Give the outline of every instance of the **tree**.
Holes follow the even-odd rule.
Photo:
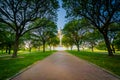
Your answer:
[[[8,28],[12,28],[13,29],[15,33],[14,48],[14,52],[12,57],[16,57],[17,55],[18,48],[19,44],[19,40],[21,36],[22,36],[27,32],[30,30],[37,28],[39,27],[37,26],[38,27],[33,26],[31,27],[29,26],[32,22],[33,21],[37,19],[37,18],[41,18],[46,17],[50,19],[56,18],[56,12],[58,8],[59,7],[58,2],[57,0],[0,0],[0,22],[1,22],[8,25]]]
[[[70,38],[74,43],[76,45],[78,52],[79,50],[80,45],[82,42],[82,38],[84,34],[86,31],[84,27],[86,25],[82,25],[82,20],[75,20],[68,22],[64,27],[63,32],[68,38],[69,36],[69,40]]]
[[[53,48],[58,45],[60,41],[58,37],[55,35],[53,35],[47,42],[48,46],[49,45],[51,51],[51,47],[53,46]]]
[[[34,39],[41,41],[43,45],[43,52],[45,52],[45,48],[46,42],[50,40],[52,38],[57,34],[57,27],[55,23],[49,20],[46,21],[48,22],[44,25],[41,26],[41,25],[39,25],[39,19],[38,21],[33,24],[35,24],[39,26],[40,26],[42,27],[39,28],[34,30],[32,33],[34,36],[33,35]]]
[[[114,43],[116,49],[119,50],[120,50],[120,31],[117,36],[115,38],[113,43]]]
[[[62,39],[62,42],[64,46],[68,48],[70,45],[71,51],[72,49],[74,44],[73,39],[70,39],[72,38],[67,35],[64,35]]]
[[[100,43],[99,41],[95,47],[100,50],[107,50],[106,45],[105,47],[105,42],[104,41],[100,41]]]
[[[29,50],[30,53],[32,48],[33,43],[32,45],[33,41],[32,36],[30,31],[28,32],[23,36],[22,35],[22,40],[24,41],[20,42],[24,44],[24,48],[30,49]]]
[[[3,50],[5,46],[5,45],[6,40],[5,42],[6,38],[5,35],[6,37],[6,32],[4,31],[5,29],[3,25],[0,23],[0,51],[1,49],[3,54]],[[3,29],[3,28],[4,28],[4,29]]]
[[[85,18],[97,29],[98,29],[101,34],[103,35],[104,39],[108,52],[109,56],[113,56],[112,50],[110,44],[110,42],[108,36],[108,29],[110,24],[115,22],[119,22],[120,20],[120,0],[63,0],[63,7],[66,11],[67,13],[67,17],[75,17],[73,18],[77,17],[77,19],[80,18],[80,19],[84,17]]]
[[[111,47],[114,54],[115,52],[115,45],[114,47],[115,37],[116,39],[119,34],[120,30],[120,23],[112,23],[109,27],[108,31],[109,29],[108,34],[108,35],[111,45]]]
[[[93,30],[93,31],[86,32],[86,34],[85,34],[83,39],[85,42],[89,42],[87,43],[89,44],[92,51],[93,52],[94,51],[94,47],[99,41],[99,40],[103,39],[102,35],[100,35],[100,34],[97,30]]]
[[[4,47],[6,49],[6,53],[10,54],[11,52],[11,50],[13,46],[12,45],[14,42],[14,31],[13,33],[12,29],[9,28],[8,30],[7,25],[0,23],[0,46],[1,44],[0,48],[1,46],[3,50]]]
[[[34,39],[32,39],[32,43],[33,47],[37,49],[37,51],[40,51],[40,47],[42,46],[42,42],[38,40]]]
[[[5,39],[4,37],[5,41],[4,43],[6,47],[6,53],[11,54],[11,50],[14,48],[12,48],[14,43],[14,36],[13,35],[15,34],[8,32],[7,31],[6,36],[4,33]]]

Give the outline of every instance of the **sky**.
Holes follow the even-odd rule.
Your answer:
[[[58,17],[57,26],[59,30],[61,28],[62,30],[66,22],[65,15],[66,17],[66,12],[62,7],[62,2],[63,1],[59,0],[60,7],[57,13],[58,13]]]

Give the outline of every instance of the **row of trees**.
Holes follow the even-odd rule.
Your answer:
[[[87,31],[87,27],[86,26],[89,25],[85,22],[85,20],[74,20],[67,23],[67,24],[64,26],[63,33],[64,33],[64,37],[67,37],[68,39],[65,40],[68,42],[69,45],[71,45],[71,48],[73,46],[73,42],[76,45],[79,52],[79,47],[82,42],[82,38],[83,38],[84,33]],[[63,42],[64,42],[64,38],[63,38]],[[84,21],[85,23],[83,24]],[[86,28],[86,29],[85,28]],[[68,40],[68,41],[67,41]],[[69,43],[70,43],[70,44]]]
[[[12,39],[13,43],[13,44],[10,42],[13,46],[14,51],[12,57],[17,57],[17,53],[20,41],[21,37],[25,35],[25,33],[26,33],[34,29],[35,29],[45,26],[49,25],[50,21],[54,22],[58,19],[56,19],[57,15],[56,12],[57,14],[57,10],[59,7],[59,5],[57,0],[0,0],[0,24],[4,25],[5,28],[6,26],[5,33],[9,30],[11,35],[11,31],[13,34],[12,33],[13,41]],[[33,25],[35,21],[36,21],[39,20],[39,25]],[[0,44],[2,43],[4,42],[0,42]],[[2,26],[1,28],[3,29]],[[3,34],[4,36],[4,33]]]
[[[72,51],[72,48],[75,44],[79,52],[80,47],[81,48],[91,48],[92,52],[94,50],[94,46],[95,47],[99,49],[106,50],[106,45],[105,47],[104,39],[102,35],[97,29],[93,28],[94,27],[90,24],[88,24],[87,20],[83,19],[79,19],[81,20],[73,20],[67,23],[64,27],[63,31],[64,35],[62,41],[64,45],[64,46],[69,47],[70,45]],[[117,51],[118,49],[119,51],[120,47],[118,47],[120,44],[118,42],[120,41],[119,37],[120,33],[119,28],[120,30],[120,24],[119,24],[113,23],[115,24],[110,25],[109,31],[109,35],[108,35],[111,45],[113,53],[115,53],[115,47]]]
[[[52,46],[54,47],[59,44],[59,38],[57,36],[57,27],[55,23],[51,21],[48,21],[47,19],[47,24],[45,25],[40,26],[41,19],[40,21],[39,19],[37,20],[31,25],[34,26],[32,25],[37,26],[37,25],[41,27],[38,28],[30,31],[30,32],[25,35],[26,40],[25,40],[27,44],[29,42],[28,46],[29,44],[29,48],[33,46],[37,48],[37,46],[40,51],[40,45],[44,46],[43,47],[43,52],[45,52],[46,44],[50,47],[50,51]]]
[[[45,52],[45,47],[46,49],[45,45],[49,46],[51,51],[51,47],[54,47],[58,45],[59,43],[59,38],[57,36],[57,27],[55,23],[49,20],[45,19],[43,20],[48,22],[46,23],[48,24],[44,25],[39,24],[41,23],[41,20],[39,19],[35,21],[34,21],[32,25],[29,26],[40,26],[39,28],[28,31],[27,33],[20,38],[19,42],[20,46],[19,44],[19,49],[27,49],[31,52],[32,47],[33,47],[39,50],[40,52],[40,48],[42,45],[43,49],[43,52]],[[14,45],[14,40],[15,36],[14,31],[13,32],[11,28],[10,30],[6,25],[1,24],[0,33],[0,50],[5,51],[7,51],[5,52],[9,54],[11,53],[11,49],[12,51],[14,47],[13,43]]]
[[[0,24],[0,51],[1,49],[3,54],[3,50],[6,49],[6,53],[10,54],[12,47],[12,46],[14,42],[13,43],[14,38],[14,34],[11,29],[6,29],[8,28],[4,25],[2,24]]]
[[[81,19],[85,18],[88,22],[89,23],[102,34],[104,40],[108,51],[109,56],[113,56],[113,54],[111,42],[109,37],[110,25],[115,24],[119,24],[120,22],[120,1],[118,0],[95,0],[97,1],[93,0],[63,0],[63,7],[66,11],[67,15],[65,16],[69,19]]]

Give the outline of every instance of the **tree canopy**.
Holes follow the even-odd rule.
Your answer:
[[[56,12],[59,7],[58,1],[56,0],[0,0],[0,22],[6,24],[7,24],[8,28],[12,28],[12,30],[13,30],[15,34],[14,47],[14,52],[13,57],[16,57],[17,56],[17,52],[19,44],[19,40],[21,36],[22,36],[27,32],[30,30],[37,28],[39,27],[37,26],[38,27],[33,26],[29,26],[32,22],[39,18],[47,18],[47,19],[56,21],[57,18],[55,17],[57,16]]]
[[[109,56],[112,56],[113,55],[110,42],[108,36],[108,31],[109,25],[115,22],[120,22],[120,0],[63,0],[63,7],[66,11],[67,15],[65,16],[68,18],[78,18],[76,19],[86,18],[95,28],[99,30],[99,31],[103,36],[108,50]]]
[[[44,25],[35,24],[38,26],[41,26],[39,28],[32,31],[33,37],[33,38],[42,42],[43,48],[43,52],[45,52],[45,47],[47,40],[49,43],[49,40],[56,36],[57,32],[57,27],[55,23],[49,20],[46,21],[48,22]],[[42,22],[40,21],[42,20],[37,20],[38,23]],[[35,21],[35,23],[36,23],[36,22]]]
[[[63,33],[64,33],[64,37],[69,37],[67,39],[72,39],[70,41],[73,41],[73,43],[75,44],[79,52],[79,45],[82,43],[82,38],[83,38],[83,36],[85,33],[87,29],[87,27],[86,26],[87,26],[86,22],[84,21],[84,19],[83,20],[73,20],[69,22],[64,26]],[[86,26],[85,25],[86,25]]]

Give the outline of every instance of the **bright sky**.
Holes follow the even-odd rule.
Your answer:
[[[63,29],[64,25],[66,22],[65,15],[66,17],[66,12],[62,7],[62,2],[63,1],[59,0],[60,6],[58,13],[58,18],[57,25],[59,30],[60,28]]]

